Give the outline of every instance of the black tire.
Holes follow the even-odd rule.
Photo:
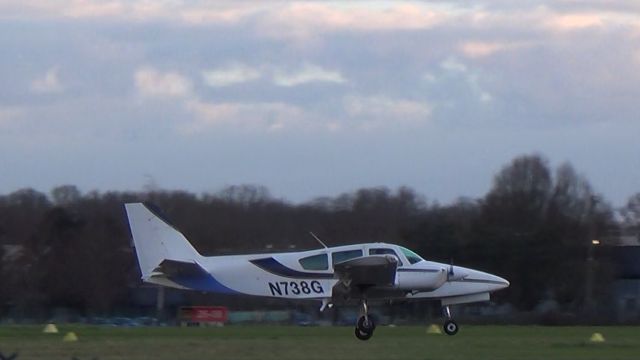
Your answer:
[[[444,322],[443,328],[444,332],[448,335],[452,335],[450,336],[457,334],[457,333],[459,329],[458,325],[452,320],[448,320]]]
[[[358,319],[356,328],[360,330],[362,332],[368,332],[373,333],[373,330],[374,332],[376,326],[374,321],[372,317],[370,316],[364,317],[366,316],[362,316]]]
[[[373,331],[369,332],[364,331],[366,332],[361,331],[357,326],[354,330],[355,330],[355,336],[360,340],[364,341],[368,340],[372,337],[373,333]]]

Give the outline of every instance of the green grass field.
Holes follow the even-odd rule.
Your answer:
[[[0,326],[0,350],[4,357],[18,351],[18,360],[37,359],[57,360],[111,359],[276,359],[280,360],[295,359],[474,359],[601,359],[605,360],[624,359],[640,359],[640,327],[547,327],[525,326],[463,326],[457,336],[427,335],[426,328],[417,326],[379,327],[371,340],[364,342],[355,339],[352,327],[237,326],[229,326],[222,328],[116,328],[93,326],[60,326],[60,334],[43,334],[41,326]],[[62,342],[63,335],[69,331],[75,332],[79,338],[78,342]],[[606,339],[605,343],[590,343],[589,339],[594,332],[600,332]]]

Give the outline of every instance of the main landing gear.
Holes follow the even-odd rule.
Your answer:
[[[364,341],[370,339],[372,336],[376,326],[374,322],[373,318],[368,315],[368,309],[366,300],[363,299],[361,305],[361,315],[358,319],[355,329],[355,336],[359,339]]]
[[[368,315],[368,308],[366,299],[363,299],[361,303],[361,316],[358,318],[354,332],[356,337],[361,340],[369,340],[373,335],[376,326],[372,317]],[[449,306],[443,306],[443,312],[446,318],[443,327],[443,329],[446,334],[451,336],[457,334],[459,327],[457,323],[453,320]]]
[[[459,328],[457,324],[453,319],[450,310],[449,306],[448,305],[443,307],[443,311],[446,318],[445,323],[444,321],[443,329],[446,334],[451,336],[457,334]]]

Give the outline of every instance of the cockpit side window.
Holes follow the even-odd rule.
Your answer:
[[[411,264],[414,264],[421,261],[425,261],[421,257],[412,251],[406,248],[402,247],[401,246],[401,250],[407,259]]]
[[[402,266],[402,262],[397,254],[393,249],[387,248],[370,248],[369,251],[369,255],[382,255],[387,254],[395,256],[398,260],[398,266]]]
[[[303,269],[308,270],[328,270],[328,254],[318,254],[320,255],[315,255],[303,258],[299,260],[299,262]]]
[[[355,258],[363,256],[363,254],[362,250],[358,249],[359,250],[349,250],[345,251],[335,252],[332,255],[332,264],[335,265],[336,263],[340,263]]]

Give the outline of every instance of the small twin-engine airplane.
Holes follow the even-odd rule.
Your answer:
[[[327,247],[316,238],[324,247],[320,249],[300,252],[218,256],[205,257],[199,254],[181,233],[149,206],[141,203],[129,203],[125,206],[142,276],[144,282],[182,289],[231,294],[240,294],[280,298],[320,300],[322,304],[320,310],[336,305],[359,303],[361,314],[356,323],[355,334],[358,339],[367,340],[372,336],[376,326],[373,319],[368,313],[368,301],[440,299],[445,314],[444,331],[451,336],[458,332],[458,326],[451,316],[449,305],[485,301],[490,300],[490,292],[509,287],[509,282],[503,278],[476,270],[424,260],[409,249],[396,245],[384,243],[370,243],[332,247]]]

